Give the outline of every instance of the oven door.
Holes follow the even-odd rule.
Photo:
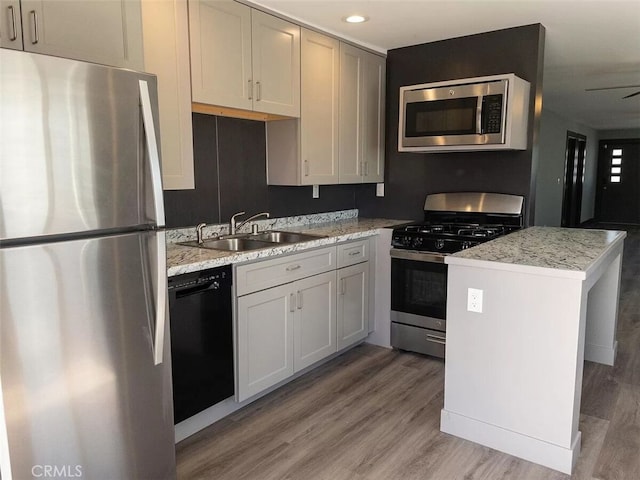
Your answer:
[[[447,265],[444,264],[444,257],[442,255],[391,249],[391,321],[444,331],[446,314]]]

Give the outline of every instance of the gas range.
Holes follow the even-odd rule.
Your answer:
[[[444,358],[446,339],[447,276],[446,255],[480,244],[522,228],[524,198],[520,196],[489,193],[461,192],[428,195],[425,202],[423,221],[396,227],[392,233],[391,264],[391,345],[396,348]]]
[[[425,202],[424,221],[397,227],[393,230],[392,247],[397,249],[444,254],[449,254],[472,247],[522,228],[523,218],[523,197],[519,196],[488,193],[465,192],[463,193],[446,193],[429,195]]]
[[[395,248],[446,254],[452,253],[472,247],[506,234],[521,227],[517,226],[453,223],[434,223],[422,222],[394,228],[391,245]]]

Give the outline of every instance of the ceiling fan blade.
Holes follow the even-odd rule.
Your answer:
[[[630,98],[635,96],[640,95],[640,91],[638,91],[636,92],[631,94],[624,97],[622,98],[625,99]]]
[[[586,91],[592,91],[611,90],[615,89],[634,88],[640,88],[640,85],[625,85],[621,86],[604,87],[594,88],[588,88],[584,90]]]

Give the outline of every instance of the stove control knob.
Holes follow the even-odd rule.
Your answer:
[[[413,238],[412,246],[415,247],[420,247],[422,244],[422,239],[420,238],[415,238],[414,240]]]
[[[440,239],[437,239],[435,243],[435,248],[439,250],[443,249],[445,244],[444,240]]]
[[[462,250],[470,248],[472,246],[471,242],[467,241],[466,241],[462,243]]]

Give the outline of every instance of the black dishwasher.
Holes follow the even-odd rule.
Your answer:
[[[232,330],[232,276],[231,265],[170,277],[168,285],[170,308],[172,365],[174,406],[174,420],[176,424],[217,403],[234,395],[233,335]]]

